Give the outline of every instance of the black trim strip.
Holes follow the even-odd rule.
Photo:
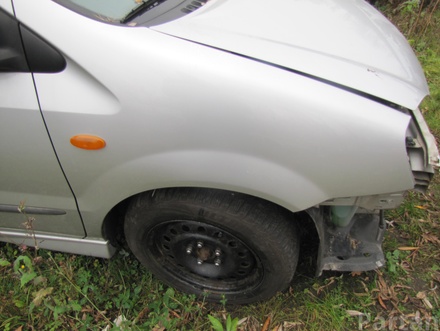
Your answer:
[[[30,207],[26,206],[23,210],[23,212],[27,214],[38,215],[65,215],[66,211],[58,209],[49,208],[41,207]],[[0,212],[13,213],[21,213],[18,205],[10,205],[0,204]]]

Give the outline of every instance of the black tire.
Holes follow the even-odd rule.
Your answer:
[[[241,194],[226,191],[202,189],[163,189],[137,196],[129,206],[125,221],[125,233],[128,244],[135,256],[155,275],[170,286],[185,292],[206,297],[210,302],[226,299],[228,303],[241,304],[263,300],[288,287],[294,274],[298,258],[299,245],[297,233],[290,214],[285,210],[262,200]]]

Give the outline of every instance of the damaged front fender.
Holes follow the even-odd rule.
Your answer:
[[[386,226],[383,211],[374,211],[363,209],[358,209],[349,222],[344,226],[336,225],[333,218],[331,207],[321,207],[319,208],[312,208],[306,211],[313,220],[317,229],[320,241],[317,265],[317,275],[321,275],[323,270],[348,271],[364,271],[371,270],[381,267],[386,263],[382,249],[382,243]]]

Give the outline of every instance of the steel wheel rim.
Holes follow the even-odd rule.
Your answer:
[[[162,223],[153,227],[146,235],[147,251],[151,259],[172,276],[189,285],[194,286],[201,290],[215,292],[230,293],[247,291],[258,286],[261,282],[263,275],[262,264],[253,250],[240,239],[229,231],[210,224],[189,220],[175,220]]]

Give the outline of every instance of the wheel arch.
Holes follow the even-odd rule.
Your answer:
[[[74,188],[85,224],[87,235],[94,238],[102,237],[104,220],[104,229],[117,210],[123,209],[124,203],[139,194],[165,188],[189,187],[224,190],[254,196],[273,203],[293,212],[305,210],[329,198],[328,194],[304,173],[296,171],[279,160],[273,161],[264,157],[223,151],[189,151],[171,151],[164,153],[147,155],[133,160],[129,159],[125,162],[102,173],[87,182],[81,178]],[[106,230],[105,235],[110,232]]]
[[[275,208],[280,208],[290,215],[292,222],[297,222],[297,227],[300,237],[305,236],[316,239],[318,244],[320,239],[318,235],[315,219],[311,217],[307,211],[302,211],[294,212],[272,201],[242,192],[238,192],[216,188],[196,187],[164,187],[150,190],[136,194],[121,201],[110,210],[105,217],[102,226],[103,237],[113,245],[128,248],[126,244],[124,230],[124,218],[131,201],[141,194],[155,194],[156,191],[160,190],[171,189],[194,190],[219,191],[238,193],[245,196],[263,201],[271,205]],[[316,252],[310,252],[313,254]]]
[[[299,232],[293,219],[296,215],[282,207],[264,199],[226,190],[190,187],[179,187],[148,191],[134,197],[128,207],[124,224],[127,245],[140,262],[165,283],[181,290],[201,296],[208,291],[210,296],[207,301],[219,301],[223,293],[230,303],[247,303],[265,299],[279,291],[285,290],[291,283],[297,264],[299,253]]]

